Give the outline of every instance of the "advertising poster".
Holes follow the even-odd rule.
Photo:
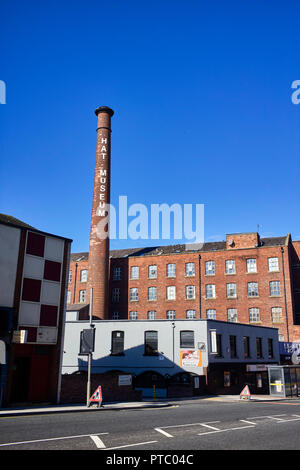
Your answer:
[[[202,367],[202,362],[201,351],[197,350],[184,350],[180,351],[180,366],[198,367]]]

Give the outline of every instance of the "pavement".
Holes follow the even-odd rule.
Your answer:
[[[103,402],[103,406],[99,407],[94,405],[89,407],[85,404],[64,404],[52,405],[48,404],[42,405],[31,405],[29,404],[7,408],[0,408],[0,417],[11,416],[18,416],[46,414],[84,411],[89,412],[111,410],[122,410],[148,408],[162,408],[176,406],[184,406],[192,401],[201,403],[206,400],[227,402],[238,401],[238,402],[247,401],[255,402],[259,401],[263,402],[270,401],[294,400],[294,398],[284,398],[267,395],[251,395],[249,399],[241,399],[239,395],[206,395],[208,396],[203,396],[162,399],[150,400],[144,400],[136,402]],[[300,404],[300,397],[298,397],[299,402]]]

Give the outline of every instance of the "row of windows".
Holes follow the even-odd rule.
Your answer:
[[[246,259],[246,273],[257,273],[257,262],[256,258]],[[268,258],[268,272],[279,272],[279,261],[277,257]],[[235,260],[225,260],[225,274],[236,274],[236,269]],[[207,261],[205,264],[205,275],[215,275],[215,261]]]
[[[271,317],[272,323],[283,323],[282,307],[271,307]],[[249,308],[249,323],[255,323],[260,322],[260,312],[259,308]],[[227,309],[227,322],[238,322],[238,312],[236,308]],[[206,309],[206,318],[209,320],[217,320],[216,310],[214,309]],[[176,310],[166,310],[166,320],[176,320]],[[157,320],[157,311],[152,310],[147,312],[147,320]],[[196,319],[196,310],[186,310],[186,319]],[[129,311],[129,320],[138,320],[138,311]],[[113,320],[119,320],[119,312],[113,312],[112,317]]]
[[[283,321],[282,307],[271,307],[271,317],[272,323],[282,323]],[[260,309],[255,307],[256,308],[249,308],[249,323],[255,323],[260,322],[261,318],[260,317]],[[236,308],[227,309],[227,322],[238,322],[238,312]],[[206,312],[207,319],[216,320],[216,309],[207,309]]]
[[[269,288],[270,296],[281,296],[280,281],[271,281],[269,284]],[[236,283],[228,283],[226,286],[227,298],[237,298],[237,287]],[[248,297],[258,297],[259,294],[257,282],[248,282]],[[210,299],[216,298],[216,288],[215,284],[209,284],[205,286],[207,300]],[[185,291],[186,299],[188,300],[197,298],[196,297],[195,285],[190,285],[185,287]],[[166,286],[166,300],[176,300],[176,286]],[[153,286],[148,288],[148,301],[157,301],[157,287]],[[139,301],[139,288],[135,287],[130,288],[130,292],[129,301]],[[112,302],[116,303],[120,302],[120,288],[112,288]]]
[[[166,300],[176,300],[176,286],[166,286]],[[195,299],[195,286],[191,285],[185,287],[185,291],[186,295],[186,299]],[[148,300],[157,301],[157,287],[148,287]],[[130,288],[130,298],[129,296],[130,301],[139,301],[139,288]],[[120,289],[115,287],[112,291],[112,302],[116,302],[120,301]]]
[[[277,257],[268,258],[268,268],[269,272],[275,272],[279,271],[279,262]],[[248,273],[257,273],[257,260],[254,258],[246,260],[246,269]],[[225,260],[225,274],[236,274],[235,260]],[[215,261],[207,261],[205,264],[205,275],[215,275]],[[187,277],[191,277],[195,276],[195,263],[191,262],[185,264],[185,274]],[[176,266],[174,263],[166,264],[166,277],[176,277]],[[150,265],[148,268],[148,278],[153,279],[157,278],[157,265]],[[139,266],[132,266],[130,270],[130,279],[139,279]],[[116,266],[113,270],[113,280],[121,280],[121,268]],[[87,276],[88,270],[85,269],[80,271],[80,282],[87,282]],[[72,269],[69,272],[69,283],[72,283]]]
[[[269,284],[269,290],[270,296],[280,296],[281,292],[280,281],[271,281]],[[248,282],[248,297],[259,297],[258,282]],[[227,283],[226,288],[227,298],[237,298],[237,288],[236,283]],[[207,299],[212,299],[216,298],[216,287],[213,283],[205,286]],[[195,286],[191,285],[185,287],[186,300],[191,300],[196,298]],[[166,300],[176,300],[176,286],[167,286],[166,291]],[[148,287],[148,301],[157,301],[157,287],[151,286],[153,287]],[[121,292],[120,288],[112,288],[112,303],[120,303]],[[130,293],[129,300],[132,302],[139,301],[139,288],[130,288]],[[86,290],[79,290],[79,303],[85,302],[86,296]],[[67,302],[70,303],[71,299],[71,292],[68,290],[68,298]]]
[[[158,331],[145,331],[144,336],[144,355],[158,355]],[[113,331],[111,337],[111,355],[124,355],[124,344],[125,336],[124,331]],[[195,344],[194,331],[190,330],[182,330],[180,333],[180,348],[195,348]],[[230,353],[231,358],[237,358],[237,337],[234,335],[229,335]],[[250,337],[244,335],[243,340],[243,344],[244,358],[250,358],[252,352],[250,349]],[[258,359],[263,358],[263,346],[261,337],[256,337],[256,356]],[[218,334],[216,336],[216,355],[222,358],[222,335]],[[273,346],[273,339],[268,338],[268,358],[270,359],[274,357]]]
[[[270,281],[269,284],[269,290],[270,296],[280,296],[281,294],[280,281]],[[227,298],[237,298],[237,287],[236,283],[227,283],[226,286],[226,290]],[[259,294],[258,289],[258,282],[248,282],[248,297],[258,297]],[[206,298],[210,299],[211,298],[216,298],[216,288],[215,284],[208,284],[205,286],[206,292]]]
[[[280,281],[271,281],[269,284],[269,290],[270,296],[280,296],[281,292]],[[227,283],[226,288],[227,298],[237,298],[237,288],[236,283]],[[250,282],[248,285],[248,297],[259,297],[258,282]],[[216,298],[216,287],[213,283],[205,286],[207,299],[212,299]],[[191,300],[196,298],[195,286],[190,285],[185,287],[186,300]],[[166,300],[176,300],[176,286],[167,286],[166,291]],[[157,287],[148,287],[148,301],[157,301]],[[121,292],[120,288],[112,288],[112,303],[119,303],[120,301]],[[130,288],[130,295],[129,300],[133,302],[135,301],[139,301],[139,288]],[[79,290],[79,302],[85,302],[86,296],[86,290]],[[71,297],[71,292],[68,290],[68,303],[70,303]]]
[[[250,337],[244,336],[242,340],[243,342],[243,355],[245,359],[249,359],[249,358],[253,357],[252,351],[250,349]],[[237,337],[234,335],[230,335],[229,338],[230,350],[230,354],[231,358],[238,358],[237,349]],[[263,359],[263,339],[260,337],[256,337],[256,359]],[[218,334],[216,336],[216,355],[219,357],[223,357],[222,335]],[[273,342],[273,338],[268,338],[268,347],[267,349],[268,359],[272,359],[274,357]]]
[[[279,261],[277,257],[268,258],[268,272],[279,272]],[[257,260],[254,258],[246,260],[246,269],[247,273],[257,273]],[[235,260],[225,260],[225,274],[236,274],[236,269]],[[205,275],[215,275],[215,261],[206,261],[205,264]],[[185,264],[185,274],[187,277],[191,277],[195,276],[195,263],[191,262]],[[174,263],[166,264],[166,277],[176,277],[176,266]],[[157,265],[148,265],[148,278],[153,279],[157,278]],[[139,279],[139,266],[132,266],[130,269],[130,280]],[[113,280],[121,280],[121,267],[117,267],[113,269]]]

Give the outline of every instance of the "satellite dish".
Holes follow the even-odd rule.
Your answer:
[[[233,244],[233,239],[230,238],[228,241],[229,246],[232,246]]]

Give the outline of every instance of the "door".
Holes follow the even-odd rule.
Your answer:
[[[32,364],[31,377],[29,389],[29,401],[36,402],[46,402],[50,401],[50,359],[48,355],[36,355],[32,357]]]
[[[11,397],[10,402],[26,402],[28,399],[30,378],[31,357],[16,357],[13,367],[12,382]]]

